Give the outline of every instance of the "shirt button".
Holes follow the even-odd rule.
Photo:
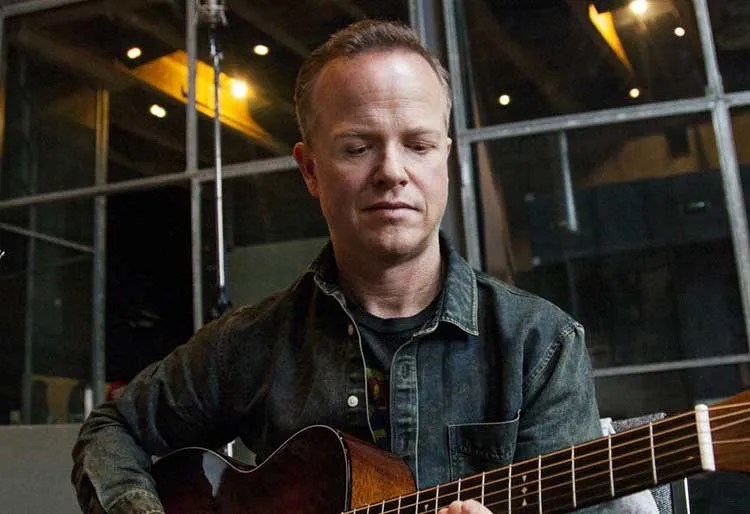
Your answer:
[[[352,336],[354,332],[354,328],[352,324],[350,323],[347,328],[347,332],[349,336]]]
[[[350,395],[347,399],[347,405],[352,408],[353,408],[357,407],[359,403],[359,398],[355,395]]]

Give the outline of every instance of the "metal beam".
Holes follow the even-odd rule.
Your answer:
[[[649,364],[645,364],[594,369],[593,374],[595,378],[602,378],[618,376],[643,374],[674,371],[717,366],[737,365],[750,362],[750,355],[746,354],[740,354],[705,358],[687,359]]]
[[[192,172],[180,172],[139,179],[72,189],[29,196],[0,201],[0,210],[22,207],[44,203],[94,197],[101,194],[110,195],[155,188],[182,183],[195,179],[201,182],[210,182],[214,180],[214,169],[210,168]],[[273,172],[298,169],[296,163],[291,156],[287,156],[253,161],[223,166],[222,173],[225,179],[237,178]]]
[[[0,17],[9,17],[18,16],[48,9],[52,9],[83,2],[88,0],[28,0],[5,6],[0,7]]]
[[[93,254],[94,252],[94,248],[90,246],[50,235],[9,224],[0,222],[0,230],[4,230],[8,232],[15,233],[27,237],[35,239],[66,248],[86,253]]]
[[[465,130],[459,137],[471,143],[516,137],[522,137],[565,130],[571,130],[643,120],[707,112],[713,107],[714,101],[708,98],[695,98],[697,99],[682,100],[654,103],[639,106],[610,109],[567,115],[558,116]]]
[[[458,21],[455,0],[443,0],[443,8],[446,30],[446,40],[453,99],[453,117],[454,129],[458,135],[455,145],[460,175],[460,191],[464,238],[466,246],[466,259],[474,267],[480,269],[482,265],[476,196],[475,191],[473,162],[470,141],[462,136],[467,130],[467,122],[463,75],[463,69],[461,63]]]
[[[750,351],[750,241],[748,231],[748,225],[737,157],[728,104],[724,94],[724,87],[718,64],[707,0],[694,0],[694,5],[708,82],[708,95],[715,100],[712,111],[712,121],[716,138],[722,179],[731,233],[740,292],[747,343]]]

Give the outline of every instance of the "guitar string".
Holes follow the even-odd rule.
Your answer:
[[[507,468],[518,467],[522,464],[532,461],[522,461],[506,467],[483,473],[486,475],[503,475],[500,479],[491,481],[486,483],[487,485],[498,484],[507,481],[506,474]],[[717,427],[711,431],[716,432],[734,425],[738,423],[747,422],[746,418],[739,419]],[[549,491],[563,487],[570,488],[570,481],[566,481],[547,488],[542,487],[542,491]],[[691,439],[696,435],[691,433],[687,436],[672,440],[658,446],[672,445],[686,439]],[[717,421],[726,417],[745,414],[749,411],[740,411],[713,417],[712,420]],[[691,445],[675,450],[663,455],[665,456],[691,450],[698,447],[696,445]],[[672,432],[687,428],[694,428],[695,423],[674,427],[662,433]],[[402,508],[417,507],[419,503],[410,503],[402,506],[396,511],[389,510],[383,512],[386,514],[393,512],[400,512]],[[619,470],[646,462],[650,462],[650,459],[640,461],[632,462],[617,468]],[[543,478],[546,481],[559,477],[567,477],[570,473],[565,472]],[[526,486],[536,483],[535,479],[534,481],[524,483],[514,486],[512,484],[510,489],[521,489]],[[617,457],[621,458],[649,451],[649,448],[628,453]],[[567,465],[569,462],[563,461],[541,467],[546,468],[552,468],[556,466]],[[641,441],[647,438],[641,438],[628,441],[616,447],[621,447]],[[441,495],[436,498],[433,496],[430,501],[433,502],[442,498],[453,498],[454,496],[450,494]],[[687,415],[681,415],[675,416],[660,421],[661,425],[667,421],[673,421]],[[576,469],[581,470],[602,464],[605,461],[600,462],[581,467]],[[583,455],[588,457],[603,453],[605,451],[599,450]],[[366,506],[342,514],[356,514],[357,510],[370,508]],[[462,479],[465,480],[479,478],[482,473]],[[632,432],[645,427],[640,426],[621,433]],[[508,499],[502,501],[493,503],[493,505],[499,505],[507,503]],[[412,493],[398,498],[401,499],[408,498],[416,495]],[[635,475],[628,475],[624,477],[617,477],[622,480],[634,477]],[[606,473],[599,473],[586,478],[592,479],[597,476],[600,476]],[[501,489],[500,491],[490,494],[505,494],[505,490]],[[480,486],[474,486],[464,490],[464,492],[470,490],[478,488]],[[453,484],[457,484],[457,482],[450,482],[442,485],[444,487]],[[435,488],[422,489],[422,493],[428,492]],[[548,499],[560,498],[559,497],[548,497]],[[562,451],[568,453],[569,449]],[[644,470],[638,474],[646,473]],[[579,446],[586,446],[585,443]],[[687,416],[692,415],[689,412]],[[601,441],[601,439],[593,441]],[[568,497],[567,493],[564,497]],[[643,485],[650,485],[650,483]]]
[[[710,409],[712,411],[732,408],[737,411],[717,416],[712,416],[711,420],[715,422],[730,416],[735,416],[750,413],[750,409],[742,409],[738,407],[750,406],[750,402],[737,403],[739,404],[715,406]],[[486,475],[505,474],[508,467],[519,467],[523,464],[535,462],[536,458],[525,461],[521,461],[505,467],[483,473]],[[667,418],[654,423],[653,426],[666,424],[687,417],[695,418],[693,411]],[[696,422],[673,427],[658,434],[660,436],[675,431],[694,428]],[[743,418],[712,429],[712,433],[745,422],[750,418]],[[695,434],[690,434],[655,446],[658,447],[672,445],[678,442],[695,437]],[[648,436],[627,441],[621,444],[612,447],[619,448],[648,439]],[[579,457],[592,457],[604,453],[608,453],[608,450],[594,450]],[[542,487],[542,492],[566,486],[571,486],[569,481],[546,488]],[[601,438],[577,445],[578,449],[602,442]],[[645,460],[630,463],[616,468],[620,470],[645,462],[650,462],[650,458]],[[543,477],[545,481],[569,475],[569,473],[565,472]],[[570,459],[548,465],[543,465],[542,469],[566,465]],[[697,448],[697,445],[692,445],[673,451],[664,456]],[[617,457],[621,458],[651,450],[643,448]],[[617,434],[618,436],[644,429],[644,426],[639,426]],[[577,468],[581,470],[596,466],[608,461],[608,459]],[[503,475],[503,478],[487,482],[485,485],[499,484],[508,480]],[[525,486],[536,483],[536,480],[515,486],[511,484],[511,488],[521,489]],[[569,448],[543,456],[543,458],[548,458],[560,453],[569,453]],[[344,512],[341,514],[356,514],[357,510],[368,509],[371,506],[364,506],[353,510]],[[430,501],[434,502],[443,498],[453,497],[450,493],[436,497],[432,497]],[[418,507],[418,502],[400,506],[401,508]],[[482,473],[463,478],[463,480],[478,479]],[[442,484],[443,487],[459,483],[455,481]],[[437,488],[433,487],[421,490],[422,494]],[[480,486],[473,486],[464,490],[464,492],[472,489],[476,489]],[[385,510],[383,514],[401,511]],[[495,505],[507,503],[507,500],[495,503]],[[589,479],[606,473],[600,473],[589,477]],[[413,492],[400,498],[414,496]],[[630,478],[636,475],[629,475],[623,478]]]

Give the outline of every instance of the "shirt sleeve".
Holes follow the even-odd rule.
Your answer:
[[[220,325],[212,324],[201,330],[185,345],[178,348],[162,360],[145,368],[125,387],[121,396],[114,402],[108,402],[94,409],[83,424],[72,453],[74,462],[71,478],[82,510],[87,513],[112,512],[118,514],[130,513],[147,514],[163,512],[150,471],[152,455],[162,455],[174,449],[188,445],[219,446],[232,438],[227,428],[228,416],[221,416],[220,377],[221,373],[219,345]]]

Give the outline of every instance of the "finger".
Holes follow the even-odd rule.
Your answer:
[[[463,502],[461,513],[464,514],[492,514],[488,509],[478,502],[470,499]]]

